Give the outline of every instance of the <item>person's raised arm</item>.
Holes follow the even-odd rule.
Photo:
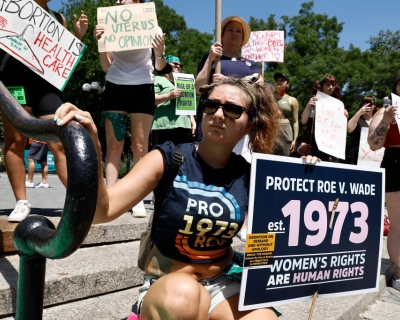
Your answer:
[[[361,116],[367,112],[367,108],[371,108],[370,104],[368,104],[366,105],[361,107],[353,117],[348,121],[347,128],[347,132],[350,133],[354,131]]]
[[[306,106],[302,114],[301,121],[303,125],[307,124],[309,118],[311,114],[311,108],[315,108],[316,103],[317,99],[314,95],[313,97],[311,97]]]
[[[292,153],[296,151],[296,141],[298,136],[299,130],[299,123],[298,119],[299,113],[299,105],[297,99],[293,97],[290,97],[289,102],[292,111],[293,131],[293,140],[291,144],[290,151]]]
[[[112,58],[112,54],[109,52],[99,52],[99,57],[100,65],[101,65],[104,72],[107,73],[109,68],[110,67],[113,60]],[[96,25],[94,29],[94,37],[95,37],[98,42],[104,32],[104,27],[100,25]]]
[[[207,58],[202,69],[201,70],[198,74],[196,78],[195,85],[197,94],[200,94],[199,89],[201,86],[209,84],[210,79],[211,75],[212,65],[214,62],[217,56],[221,57],[223,51],[222,47],[222,43],[216,42],[211,47]]]
[[[128,174],[107,190],[104,180],[101,161],[101,147],[98,139],[97,130],[90,113],[81,110],[69,103],[64,103],[56,112],[55,120],[58,126],[62,126],[73,120],[77,121],[87,129],[95,146],[98,159],[98,181],[99,187],[95,215],[92,223],[103,223],[111,221],[117,218],[138,203],[152,191],[158,184],[164,172],[164,163],[162,153],[158,150],[154,150],[146,155],[143,161],[138,162]]]
[[[374,116],[369,127],[368,142],[371,150],[374,151],[378,150],[383,147],[386,140],[386,136],[391,122],[395,115],[397,110],[397,106],[390,106],[387,108],[383,108],[378,111]]]
[[[83,10],[82,10],[79,18],[79,20],[75,14],[74,15],[73,19],[74,35],[81,41],[86,32],[88,28],[88,19]],[[62,20],[65,21],[65,19]]]
[[[153,40],[152,45],[154,50],[155,60],[155,68],[158,72],[159,71],[163,70],[166,66],[165,51],[165,42],[164,40],[165,34],[161,34],[163,35],[156,35],[154,39]]]

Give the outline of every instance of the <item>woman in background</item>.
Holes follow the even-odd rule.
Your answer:
[[[398,105],[391,105],[386,108],[382,108],[376,113],[371,122],[369,130],[368,142],[372,151],[376,151],[384,146],[385,150],[381,167],[385,169],[385,192],[386,206],[390,223],[390,228],[387,240],[387,248],[394,272],[394,276],[392,280],[392,287],[397,290],[400,291],[400,197],[400,136],[398,124],[395,116],[398,109]],[[392,88],[392,93],[400,96],[400,74],[398,74]]]
[[[350,164],[357,165],[359,152],[361,131],[363,127],[369,128],[373,116],[377,110],[377,99],[372,95],[368,95],[362,98],[359,108],[356,114],[348,121],[347,128],[347,132],[350,133],[351,141],[351,145],[346,159],[346,163]]]

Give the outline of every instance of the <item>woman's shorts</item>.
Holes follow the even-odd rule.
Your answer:
[[[385,149],[384,156],[381,164],[381,168],[385,168],[385,192],[391,192],[400,191],[400,148],[390,147]]]
[[[148,114],[153,116],[155,111],[155,101],[154,84],[128,85],[120,85],[107,81],[106,81],[103,99],[104,99],[104,111],[124,111],[128,113],[141,113]]]
[[[30,158],[35,160],[39,162],[40,163],[46,162],[47,164],[47,156],[48,148],[47,144],[45,144],[33,141],[31,145],[27,158]]]
[[[239,294],[240,290],[240,282],[235,281],[221,274],[212,278],[200,280],[199,283],[203,285],[205,289],[209,292],[211,300],[210,308],[208,313],[210,314],[217,305],[228,298],[234,295]],[[147,292],[150,287],[158,278],[146,275],[145,274],[143,286],[139,290],[139,296],[137,305],[138,307],[138,315],[140,312],[143,300]]]

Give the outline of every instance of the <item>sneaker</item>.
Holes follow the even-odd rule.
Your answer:
[[[33,182],[29,182],[27,180],[25,184],[27,188],[34,188],[35,186]]]
[[[16,204],[14,209],[9,216],[8,219],[9,222],[20,222],[24,219],[29,215],[31,210],[31,206],[27,200],[19,200]]]
[[[397,290],[400,291],[400,280],[396,280],[393,276],[392,281],[392,287]]]
[[[132,208],[132,216],[138,218],[143,218],[147,216],[146,209],[144,206],[144,203],[142,199],[137,205]]]
[[[42,183],[38,183],[40,184],[36,184],[35,187],[36,188],[49,188],[49,184],[48,183],[44,184]]]

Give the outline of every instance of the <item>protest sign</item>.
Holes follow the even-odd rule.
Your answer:
[[[248,42],[243,46],[242,51],[242,57],[251,60],[258,62],[284,62],[284,31],[272,30],[266,31],[259,31],[251,32],[250,38]]]
[[[400,106],[400,96],[397,95],[393,93],[391,93],[392,103],[392,105],[399,106]],[[400,132],[400,110],[398,109],[395,115],[396,122],[398,126]]]
[[[175,88],[181,90],[181,96],[176,99],[176,106],[175,115],[196,115],[196,102],[195,81],[195,77],[191,74],[177,73],[173,73],[174,82],[175,84]]]
[[[333,156],[341,159],[345,159],[346,138],[347,132],[347,120],[344,114],[344,105],[341,101],[323,93],[318,91],[316,95],[317,100],[316,105],[315,123],[314,125],[315,139],[319,150]]]
[[[239,302],[239,311],[279,305],[311,299],[318,289],[318,297],[330,297],[378,291],[379,283],[384,195],[384,170],[379,168],[360,168],[350,165],[322,162],[314,166],[304,165],[300,159],[253,153],[252,157],[249,210],[245,259]]]
[[[157,19],[154,2],[147,2],[128,5],[107,7],[101,7],[97,9],[97,17],[98,25],[104,26],[104,32],[98,43],[98,52],[113,52],[148,48],[152,48],[152,42],[154,38],[159,32]]]
[[[369,166],[380,167],[380,165],[382,161],[384,153],[384,148],[374,151],[371,150],[367,140],[368,136],[369,128],[365,127],[361,128],[361,132],[359,145],[359,149],[357,165],[364,166]]]
[[[66,29],[45,10],[38,5],[34,1],[24,0],[21,1],[3,0],[0,6],[0,48],[10,54],[57,88],[63,90],[82,56],[86,46]]]

